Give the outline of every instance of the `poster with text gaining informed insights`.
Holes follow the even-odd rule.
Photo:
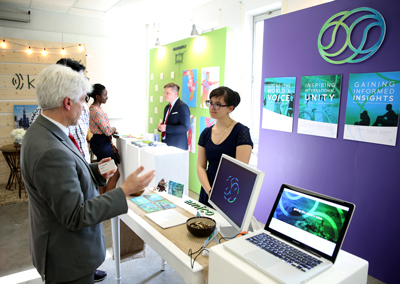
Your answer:
[[[400,72],[384,72],[382,73],[368,73],[350,74],[344,134],[344,139],[380,144],[394,146],[396,145],[396,141],[400,106]]]
[[[296,77],[282,77],[278,78],[265,78],[264,85],[263,110],[262,115],[262,128],[288,132],[292,132],[293,118],[293,113],[295,90]]]
[[[338,119],[340,102],[342,75],[322,75],[320,76],[303,76],[301,80],[301,86],[298,121],[298,133],[324,137],[333,138],[337,138]]]

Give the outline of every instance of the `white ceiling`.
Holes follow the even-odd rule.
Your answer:
[[[33,9],[48,11],[52,12],[61,13],[71,14],[83,16],[100,17],[104,15],[112,9],[121,2],[138,2],[142,0],[131,0],[127,1],[119,0],[0,0],[0,4],[9,7],[15,7],[19,10],[24,9],[26,10]]]
[[[14,9],[19,12],[26,12],[32,9],[83,16],[92,17],[101,17],[107,15],[118,14],[124,12],[129,13],[130,17],[140,17],[140,18],[165,16],[175,18],[177,14],[178,9],[180,13],[183,10],[187,12],[213,0],[0,0],[0,10],[4,7]]]

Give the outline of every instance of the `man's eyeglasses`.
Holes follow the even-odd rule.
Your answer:
[[[218,103],[216,104],[214,104],[210,101],[212,100],[206,100],[205,102],[207,106],[207,107],[214,106],[212,107],[216,110],[219,110],[221,106],[222,107],[228,107],[228,105],[222,105]]]

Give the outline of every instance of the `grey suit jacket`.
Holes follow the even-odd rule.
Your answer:
[[[30,127],[24,137],[21,149],[21,172],[28,193],[30,225],[30,247],[33,263],[44,280],[55,281],[71,281],[89,274],[99,267],[105,259],[105,239],[101,222],[127,212],[128,208],[125,196],[121,188],[117,188],[100,196],[98,192],[98,185],[102,184],[101,177],[98,172],[97,164],[88,164],[66,134],[56,125],[41,115]]]

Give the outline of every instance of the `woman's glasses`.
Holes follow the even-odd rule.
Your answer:
[[[210,101],[212,100],[206,100],[205,102],[207,106],[208,107],[212,106],[215,110],[219,110],[221,106],[222,107],[228,107],[228,105],[222,105],[218,103],[216,104],[214,104]]]

